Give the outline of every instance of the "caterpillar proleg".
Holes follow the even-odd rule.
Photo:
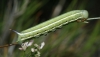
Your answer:
[[[57,17],[51,19],[38,25],[25,30],[19,33],[17,31],[18,35],[18,39],[17,42],[19,43],[24,41],[28,39],[35,38],[39,37],[39,36],[47,33],[56,29],[57,28],[58,28],[64,25],[77,20],[81,20],[86,21],[84,20],[88,18],[88,12],[85,10],[73,10],[75,11],[71,11],[67,13],[61,15]]]

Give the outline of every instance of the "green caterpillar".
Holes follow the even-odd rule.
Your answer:
[[[19,43],[24,41],[28,39],[35,38],[39,37],[40,35],[47,34],[49,32],[61,27],[62,26],[69,23],[77,20],[81,20],[82,22],[83,19],[87,19],[88,17],[88,12],[85,10],[73,10],[75,11],[71,11],[67,13],[61,15],[57,17],[51,19],[36,26],[30,28],[19,33],[17,31],[18,37],[17,43],[18,42]]]

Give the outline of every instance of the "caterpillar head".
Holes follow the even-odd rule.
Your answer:
[[[82,17],[78,20],[77,21],[79,22],[88,23],[87,20],[88,16],[88,12],[85,10],[83,10],[81,11],[82,15],[81,13]]]
[[[82,10],[82,14],[83,18],[88,18],[88,12],[86,10]]]

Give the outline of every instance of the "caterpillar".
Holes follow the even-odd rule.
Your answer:
[[[19,33],[17,31],[18,37],[18,38],[17,42],[20,43],[21,43],[26,40],[39,37],[40,35],[47,34],[49,32],[61,27],[62,26],[71,22],[73,22],[79,20],[84,22],[86,18],[87,20],[88,16],[88,12],[85,10],[75,10],[71,11],[67,13],[61,15],[57,17],[51,19],[47,21],[35,26],[25,30]]]

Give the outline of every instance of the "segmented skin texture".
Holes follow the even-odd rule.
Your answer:
[[[35,38],[39,37],[40,35],[47,34],[49,32],[61,27],[62,26],[71,22],[78,20],[84,19],[85,17],[85,19],[88,18],[88,12],[85,10],[73,10],[75,11],[71,11],[67,13],[61,15],[57,17],[51,19],[38,25],[25,30],[18,34],[18,38],[17,42],[22,42],[28,39]]]

